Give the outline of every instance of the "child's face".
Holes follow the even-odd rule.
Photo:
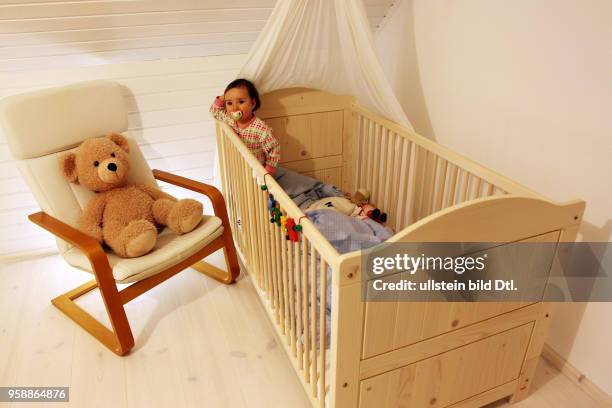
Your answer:
[[[246,123],[250,121],[253,115],[252,111],[256,103],[255,99],[250,98],[247,88],[241,87],[239,88],[233,88],[227,91],[224,96],[226,110],[230,113],[238,111],[242,111],[242,117],[237,121],[241,123]]]

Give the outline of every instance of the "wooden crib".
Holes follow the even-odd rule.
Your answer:
[[[513,402],[526,398],[550,321],[550,305],[542,302],[361,302],[361,251],[340,255],[270,176],[264,178],[265,170],[226,124],[216,124],[223,188],[239,255],[314,407],[479,407],[510,395]],[[340,187],[350,193],[363,186],[372,192],[371,200],[390,214],[387,224],[397,232],[389,242],[432,242],[449,241],[505,243],[519,241],[549,242],[574,241],[584,209],[584,201],[557,204],[486,168],[357,105],[352,97],[334,95],[310,89],[293,88],[276,91],[262,96],[262,108],[257,114],[272,126],[282,145],[282,165]],[[270,223],[266,200],[271,192],[285,214],[302,224],[299,243],[286,240],[278,226]],[[327,284],[331,272],[331,328],[326,318]]]

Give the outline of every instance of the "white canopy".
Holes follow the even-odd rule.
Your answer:
[[[377,57],[362,0],[278,0],[270,17],[250,51],[245,64],[238,75],[254,82],[260,93],[267,93],[276,89],[292,87],[310,87],[338,94],[349,94],[355,96],[361,105],[411,129],[411,125],[386,79]]]

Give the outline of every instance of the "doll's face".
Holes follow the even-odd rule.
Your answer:
[[[234,116],[234,112],[241,112],[242,116],[236,122],[243,123],[248,123],[253,116],[253,108],[255,107],[256,103],[255,99],[251,98],[246,87],[240,87],[238,88],[233,88],[227,91],[224,96],[226,111]]]

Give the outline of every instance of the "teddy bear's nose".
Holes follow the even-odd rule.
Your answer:
[[[117,170],[117,165],[114,163],[109,163],[107,167],[110,171],[114,171],[113,172]]]

